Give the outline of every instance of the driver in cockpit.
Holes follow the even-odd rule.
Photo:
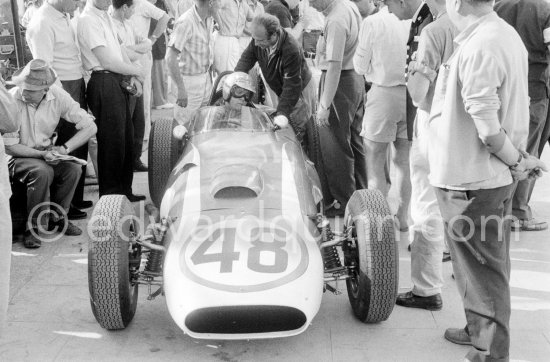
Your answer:
[[[241,108],[246,106],[253,107],[251,101],[255,91],[254,87],[251,80],[247,74],[243,72],[235,72],[226,76],[223,81],[224,82],[222,88],[223,104],[215,114],[214,119],[215,128],[237,128],[241,126]]]

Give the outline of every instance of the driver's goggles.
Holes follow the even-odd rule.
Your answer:
[[[246,89],[235,85],[235,86],[232,87],[231,92],[231,96],[237,98],[244,98],[247,100],[249,100],[252,96],[252,92]]]

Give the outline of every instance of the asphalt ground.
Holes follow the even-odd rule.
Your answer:
[[[443,339],[445,328],[465,326],[465,320],[460,298],[453,280],[451,263],[444,263],[443,310],[434,312],[396,307],[388,320],[378,324],[363,324],[353,317],[343,282],[338,286],[344,294],[338,296],[325,292],[319,313],[305,332],[297,336],[272,340],[234,341],[197,340],[183,334],[170,317],[163,296],[148,302],[146,288],[141,288],[137,312],[128,329],[112,332],[102,329],[95,320],[90,307],[87,274],[88,237],[84,234],[79,237],[65,237],[45,244],[38,250],[25,249],[21,243],[13,244],[12,259],[10,301],[8,313],[8,324],[4,338],[0,342],[0,361],[140,361],[144,360],[215,361],[461,361],[469,347],[454,345]],[[514,361],[550,361],[550,232],[546,230],[537,232],[520,232],[511,244],[512,272],[511,280],[512,304],[511,333],[512,343],[511,356]],[[550,222],[550,175],[545,175],[537,184],[533,196],[532,206],[537,217]],[[410,290],[410,253],[406,250],[408,235],[402,232],[399,236],[400,266],[400,291]],[[136,193],[148,194],[147,173],[135,173],[134,189]],[[86,186],[86,198],[96,202],[98,198],[97,186]],[[75,222],[80,228],[86,229],[87,220]],[[550,150],[542,157],[550,166]],[[135,204],[139,213],[143,204]]]

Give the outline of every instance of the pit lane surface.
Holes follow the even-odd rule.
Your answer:
[[[451,263],[444,263],[443,311],[434,312],[396,307],[388,321],[374,325],[362,324],[353,317],[343,281],[337,285],[343,294],[339,296],[325,293],[320,311],[309,328],[300,336],[271,340],[247,341],[213,341],[195,340],[183,334],[171,319],[163,297],[147,302],[147,290],[142,286],[135,319],[126,330],[114,332],[105,331],[95,322],[89,303],[87,275],[87,252],[86,219],[75,223],[85,231],[80,237],[67,237],[47,243],[37,250],[26,249],[19,243],[13,245],[10,303],[8,314],[8,324],[4,338],[0,342],[0,361],[139,361],[143,360],[168,361],[456,361],[462,361],[469,347],[453,345],[442,338],[446,327],[460,327],[466,325],[461,302],[453,280]],[[512,238],[512,320],[512,360],[535,361],[547,361],[550,357],[550,232],[546,230],[541,232],[524,232],[519,234],[519,239]],[[537,217],[550,221],[550,174],[538,181],[534,192],[532,206]],[[400,291],[410,290],[410,253],[406,250],[408,234],[400,233]],[[135,173],[134,192],[147,194],[147,173]],[[97,200],[97,186],[88,186],[85,199]],[[546,149],[543,159],[550,166],[550,150]],[[136,204],[136,212],[143,214],[143,204]]]

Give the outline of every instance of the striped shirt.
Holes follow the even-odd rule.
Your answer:
[[[247,18],[252,19],[254,15],[246,0],[220,0],[220,8],[215,12],[214,17],[220,28],[220,35],[227,36],[239,37],[243,36],[243,32],[247,21]]]
[[[187,11],[176,21],[172,35],[168,45],[179,52],[179,64],[180,70],[183,75],[194,75],[206,73],[212,63],[212,41],[213,21],[211,17],[207,17],[205,22],[201,19],[197,11],[196,4],[192,8]]]

